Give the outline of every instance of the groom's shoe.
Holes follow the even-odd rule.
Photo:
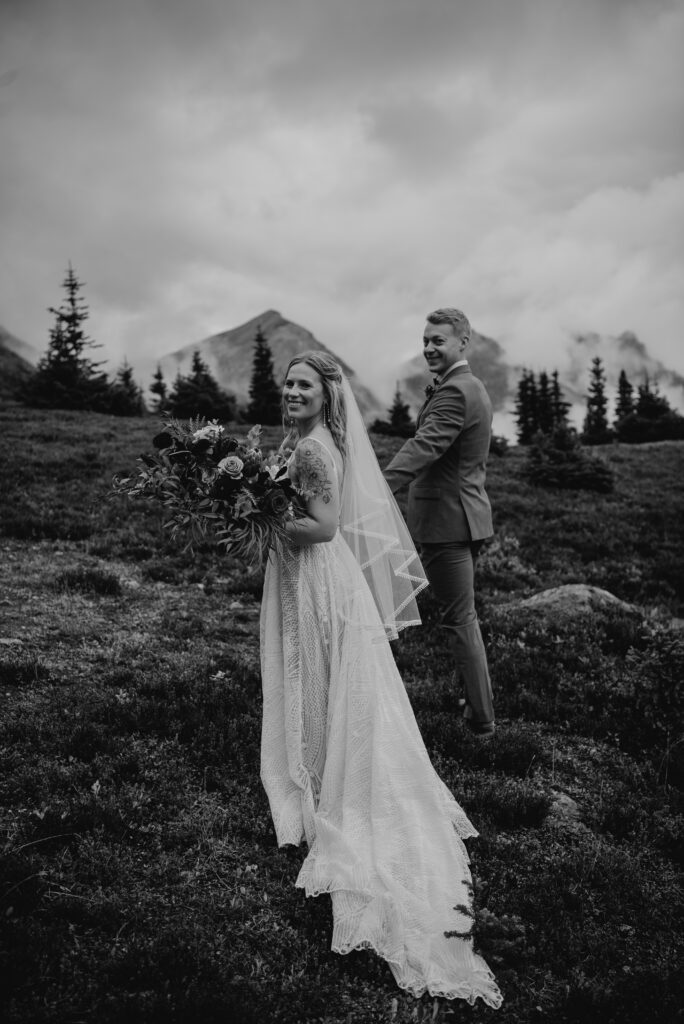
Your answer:
[[[479,738],[491,738],[495,732],[495,720],[484,721],[478,720],[473,717],[473,710],[466,700],[463,715],[464,722],[470,732],[475,736]]]
[[[470,732],[476,737],[482,739],[488,739],[493,737],[495,733],[495,721],[485,722],[477,722],[470,718],[465,718],[465,722]]]

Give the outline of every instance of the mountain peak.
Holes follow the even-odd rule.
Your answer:
[[[294,357],[308,350],[324,351],[334,356],[349,379],[364,417],[369,420],[382,412],[381,403],[367,387],[359,382],[354,372],[340,357],[333,353],[307,329],[287,319],[278,311],[270,309],[234,328],[226,330],[175,351],[158,361],[164,375],[173,378],[179,372],[184,375],[189,372],[193,354],[198,351],[221,387],[235,395],[241,403],[247,402],[252,372],[256,331],[260,328],[271,350],[276,379],[283,379],[288,365]]]
[[[220,333],[227,334],[237,331],[250,330],[255,331],[261,325],[262,330],[271,329],[289,322],[284,318],[280,312],[272,309],[268,309],[235,328]]]
[[[22,340],[0,325],[0,347],[19,356],[30,365],[36,365],[39,359],[39,354],[33,346]]]
[[[648,355],[646,347],[632,331],[625,331],[617,337],[618,349],[625,351],[631,351],[635,353],[643,359],[648,359]]]

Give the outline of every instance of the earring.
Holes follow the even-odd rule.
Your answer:
[[[327,402],[323,404],[323,423],[326,428],[330,427],[329,426],[329,410]]]

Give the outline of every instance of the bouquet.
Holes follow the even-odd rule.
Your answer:
[[[263,455],[259,446],[261,426],[252,427],[244,441],[229,435],[216,420],[191,419],[188,424],[169,417],[162,431],[153,438],[154,452],[140,455],[141,470],[135,478],[114,478],[114,491],[134,497],[153,497],[162,503],[166,527],[174,539],[183,536],[188,538],[188,547],[208,541],[218,543],[238,559],[254,562],[262,559],[277,538],[284,535],[286,523],[294,518],[299,493],[289,478],[286,460],[282,454]]]

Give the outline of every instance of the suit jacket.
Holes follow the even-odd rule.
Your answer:
[[[473,375],[468,366],[461,366],[449,373],[435,389],[418,414],[416,435],[405,443],[384,471],[388,484],[394,493],[409,483],[407,522],[414,541],[418,543],[437,543],[485,539],[493,534],[491,508],[485,489],[486,464],[491,436],[492,410],[489,398],[482,382]]]

